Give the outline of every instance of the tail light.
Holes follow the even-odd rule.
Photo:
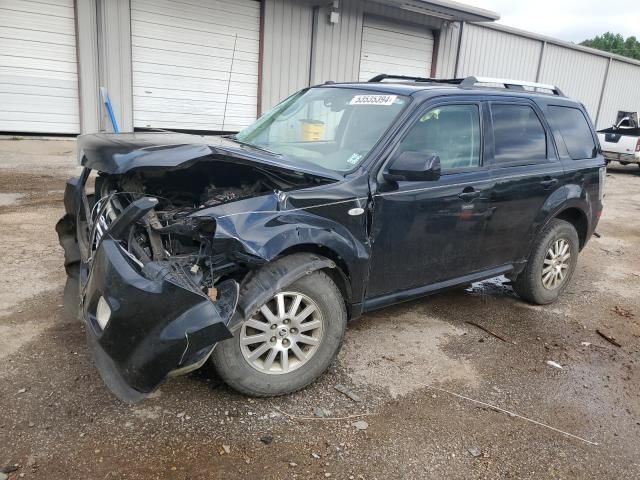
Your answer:
[[[640,138],[638,138],[636,145],[635,151],[638,152],[640,152]]]

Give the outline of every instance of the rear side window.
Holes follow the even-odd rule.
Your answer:
[[[550,106],[548,110],[548,118],[552,125],[559,131],[567,149],[569,155],[573,160],[595,158],[597,151],[596,145],[588,123],[583,113],[578,109],[569,107],[557,106]]]
[[[547,153],[545,131],[533,108],[527,105],[505,104],[491,104],[494,139],[494,161],[498,164],[532,164],[546,161]]]

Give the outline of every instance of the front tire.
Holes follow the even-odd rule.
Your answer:
[[[231,387],[241,393],[252,396],[263,397],[283,395],[302,389],[317,379],[332,363],[340,349],[346,328],[347,318],[345,303],[337,286],[327,274],[321,271],[315,271],[297,280],[277,293],[236,331],[233,338],[222,342],[216,347],[212,355],[212,362],[219,376]]]
[[[543,305],[555,302],[565,289],[572,277],[576,267],[579,250],[579,239],[575,228],[568,222],[558,219],[552,219],[540,234],[534,244],[526,266],[513,283],[513,288],[519,296],[530,303]]]

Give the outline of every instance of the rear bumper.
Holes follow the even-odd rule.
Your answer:
[[[174,277],[170,269],[159,264],[145,265],[144,272],[138,271],[126,257],[117,241],[105,238],[95,252],[86,283],[81,292],[82,313],[86,324],[88,341],[97,367],[105,383],[116,396],[127,402],[140,401],[174,371],[188,371],[190,366],[196,368],[209,356],[217,342],[232,337],[227,326],[235,310],[238,298],[238,285],[231,280],[218,286],[218,299],[214,302],[204,294],[181,285],[179,278]],[[100,315],[98,306],[102,302]]]
[[[634,163],[640,163],[640,153],[630,154],[619,153],[613,152],[603,151],[603,155],[607,161],[625,162]]]

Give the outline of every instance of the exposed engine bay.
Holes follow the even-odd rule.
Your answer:
[[[112,237],[117,237],[128,256],[145,277],[153,279],[170,275],[185,288],[206,294],[215,300],[215,285],[222,279],[242,276],[250,264],[259,260],[238,252],[231,252],[215,241],[216,220],[210,216],[197,214],[202,210],[235,201],[275,192],[285,191],[309,181],[304,175],[287,174],[235,163],[205,159],[170,171],[163,169],[140,169],[121,175],[101,175],[96,178],[95,189],[96,201],[91,210],[91,229],[88,236],[91,250],[95,250],[106,232]],[[140,218],[128,222],[128,227],[122,230],[113,227],[113,223],[122,218],[127,210],[136,210],[143,199],[154,201],[145,203],[144,212],[136,212]]]

